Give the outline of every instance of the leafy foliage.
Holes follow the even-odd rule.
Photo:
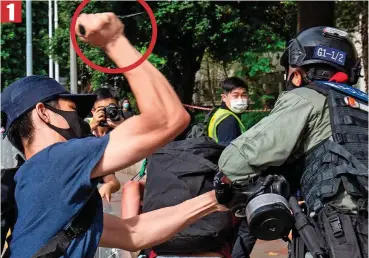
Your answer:
[[[22,23],[17,24],[13,23],[6,23],[1,25],[1,88],[2,90],[17,79],[26,76],[26,16],[25,9],[23,6],[22,19]],[[35,74],[46,75],[48,67],[48,57],[46,51],[48,42],[44,40],[47,36],[48,20],[48,7],[47,2],[32,2],[32,6],[33,10],[32,14],[33,24],[32,32],[33,36],[33,73]]]
[[[335,5],[336,6],[335,10],[336,22],[337,27],[343,28],[352,34],[359,33],[361,37],[359,40],[362,46],[362,55],[361,57],[363,62],[364,70],[363,74],[364,74],[366,91],[368,91],[368,1],[337,1]]]
[[[241,116],[241,120],[244,125],[245,125],[246,129],[247,130],[254,126],[256,124],[265,117],[268,116],[269,112],[251,112],[249,113],[245,113]]]

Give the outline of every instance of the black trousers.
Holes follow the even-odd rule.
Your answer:
[[[256,237],[252,236],[249,230],[248,225],[246,219],[245,219],[243,220],[242,220],[239,226],[235,243],[233,247],[232,254],[232,258],[248,258],[251,256],[249,256],[254,246],[256,241]]]

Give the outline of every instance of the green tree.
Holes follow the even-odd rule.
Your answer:
[[[222,63],[226,66],[237,60],[244,60],[243,56],[245,52],[260,53],[270,50],[265,48],[268,43],[271,47],[282,39],[283,41],[291,36],[291,24],[295,24],[290,20],[294,5],[277,2],[232,2],[214,1],[186,2],[171,1],[169,2],[149,2],[156,16],[159,28],[157,45],[154,51],[160,56],[165,56],[167,61],[162,70],[176,89],[181,99],[185,103],[191,102],[196,73],[199,69],[205,52],[214,60]],[[133,34],[128,31],[126,35],[139,35],[136,44],[140,45],[148,43],[144,39],[150,37],[151,29],[148,20],[140,20],[127,20],[127,28],[134,28]],[[269,33],[269,37],[265,36]]]
[[[336,23],[336,27],[342,28],[346,30],[353,35],[353,34],[358,33],[360,34],[360,41],[362,48],[362,56],[361,56],[364,66],[364,75],[366,87],[366,92],[368,92],[368,1],[337,1],[335,11]]]
[[[174,86],[183,102],[187,103],[191,101],[196,73],[199,69],[205,52],[216,62],[222,62],[225,67],[235,61],[242,61],[249,75],[268,72],[268,60],[263,57],[259,59],[260,53],[274,51],[274,45],[279,49],[283,42],[290,37],[293,25],[294,4],[282,2],[232,2],[212,1],[189,2],[167,1],[169,2],[148,2],[153,10],[158,23],[158,40],[153,53],[149,58],[166,76]],[[59,28],[54,34],[52,43],[48,52],[47,23],[47,2],[34,2],[34,10],[44,10],[41,16],[38,11],[34,21],[38,23],[42,21],[39,17],[45,17],[45,23],[42,28],[34,26],[35,40],[39,40],[38,47],[40,54],[34,53],[34,57],[44,58],[41,65],[35,60],[35,68],[41,67],[44,71],[39,71],[35,69],[35,73],[45,73],[47,66],[47,54],[52,53],[54,59],[58,61],[61,75],[69,75],[69,28],[72,15],[80,3],[79,1],[59,1]],[[126,35],[140,51],[145,51],[151,38],[151,28],[150,21],[147,15],[142,15],[135,18],[123,20],[126,26]],[[93,1],[87,5],[83,12],[90,13],[114,11],[117,15],[121,15],[144,11],[142,7],[136,2],[119,2]],[[104,74],[92,70],[78,59],[78,72],[82,89],[91,84],[95,89],[103,84],[116,82],[117,76]],[[114,67],[111,61],[99,50],[88,46],[80,42],[79,46],[87,57],[92,61],[100,65]],[[5,57],[10,54],[11,45],[20,41],[18,62],[24,59],[25,52],[21,47],[26,45],[19,40],[7,40],[3,48]],[[20,76],[18,71],[12,74],[7,71],[12,80]],[[22,41],[25,37],[25,24],[22,24]],[[15,29],[9,26],[9,32]],[[35,5],[42,5],[41,9]],[[13,66],[9,63],[8,68]]]
[[[284,18],[290,17],[290,5],[277,2],[212,2],[208,1],[194,2],[170,1],[172,2],[148,2],[153,10],[158,24],[158,40],[153,54],[149,58],[167,77],[174,86],[182,100],[186,103],[191,102],[195,79],[195,75],[199,68],[205,52],[207,51],[213,60],[227,64],[243,58],[245,52],[256,52],[269,51],[266,46],[280,45],[281,39],[287,38],[291,33],[290,22]],[[125,25],[125,33],[132,43],[141,51],[145,51],[151,38],[151,24],[147,15],[141,15],[136,18],[124,20]],[[54,39],[53,52],[59,59],[61,63],[65,63],[64,67],[68,67],[65,51],[69,45],[69,39],[66,30],[69,26],[72,14],[79,3],[71,2],[65,2],[60,4],[62,18],[60,27],[60,31]],[[89,13],[109,11],[113,10],[116,14],[121,15],[144,11],[142,7],[136,2],[103,2],[95,1],[88,4],[83,12]],[[106,66],[114,66],[102,52],[80,43],[81,49],[91,61]],[[84,68],[84,72],[94,87],[98,87],[104,82],[108,81],[111,77],[107,75],[103,75],[88,68]],[[267,62],[263,59],[256,64],[251,73],[256,73],[260,70],[268,71],[268,69],[261,67]],[[268,37],[266,35],[273,30],[277,31]]]
[[[6,23],[1,25],[1,90],[2,90],[17,79],[26,76],[26,29],[25,2],[23,2],[22,23],[17,24],[13,23]],[[46,75],[48,70],[48,58],[47,53],[48,41],[46,37],[48,37],[48,6],[47,2],[32,2],[32,9],[33,7],[32,17],[33,21],[32,28],[33,40],[32,38],[33,48],[33,73],[36,74]]]

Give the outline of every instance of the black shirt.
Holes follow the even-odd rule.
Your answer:
[[[218,143],[222,145],[227,146],[235,139],[240,136],[242,132],[241,131],[239,124],[235,117],[230,115],[221,122],[217,127],[217,131]],[[224,103],[222,103],[221,108],[226,109],[230,111]]]

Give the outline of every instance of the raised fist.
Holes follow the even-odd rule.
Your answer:
[[[91,45],[103,48],[107,46],[110,43],[114,42],[119,36],[123,35],[124,30],[124,26],[122,22],[118,19],[114,13],[98,13],[96,14],[81,14],[78,18],[76,24],[75,30],[80,39],[85,42]]]

